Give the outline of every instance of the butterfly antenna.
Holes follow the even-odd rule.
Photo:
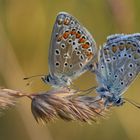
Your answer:
[[[139,109],[140,109],[140,104],[135,102],[136,101],[131,100],[127,98],[124,98],[124,100],[128,102]]]
[[[46,76],[43,74],[39,74],[41,75],[35,75],[27,77],[24,77],[23,80],[27,80],[37,77]],[[32,83],[32,81],[28,82],[27,81],[26,87],[30,86]]]
[[[45,76],[45,74],[41,74],[39,75],[35,75],[28,77],[24,77],[23,80],[26,80],[37,77]]]

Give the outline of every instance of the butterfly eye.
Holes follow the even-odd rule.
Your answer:
[[[119,76],[117,75],[113,76],[116,78]]]
[[[117,106],[122,105],[122,103],[123,103],[121,98],[119,98],[116,102],[116,104],[119,105]]]

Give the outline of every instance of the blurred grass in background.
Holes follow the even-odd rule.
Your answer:
[[[107,36],[111,34],[120,33],[131,33],[140,32],[140,1],[138,0],[61,0],[0,0],[0,85],[3,86],[14,89],[19,89],[30,92],[49,90],[49,86],[45,85],[40,79],[34,79],[31,86],[26,87],[27,82],[22,80],[23,77],[37,74],[48,73],[48,50],[51,33],[57,12],[64,11],[68,12],[77,18],[91,33],[99,46],[105,42]],[[2,113],[0,120],[0,140],[73,140],[100,140],[105,139],[112,140],[139,140],[140,138],[139,132],[140,128],[140,111],[127,103],[122,107],[114,109],[108,120],[104,120],[99,124],[88,125],[86,124],[81,124],[78,122],[68,123],[61,121],[56,121],[55,123],[51,123],[46,126],[38,125],[32,116],[30,109],[30,100],[26,99],[21,99],[17,108],[6,111],[4,115]],[[95,78],[91,73],[86,73],[75,82],[79,87],[86,88],[92,85],[96,85]],[[129,98],[140,102],[139,86],[140,80],[140,76],[129,89],[125,95]],[[85,80],[88,85],[85,85]]]

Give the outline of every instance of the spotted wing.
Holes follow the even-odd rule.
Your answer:
[[[103,87],[107,87],[111,92],[112,93],[120,95],[123,93],[134,80],[138,74],[140,70],[140,34],[132,34],[128,35],[118,34],[116,35],[108,36],[106,44],[100,49],[99,60],[98,64],[97,77],[98,81],[101,85]]]
[[[56,22],[55,22],[52,34],[50,47],[49,52],[49,62],[50,74],[56,76],[57,78],[62,77],[75,78],[84,72],[89,63],[95,58],[96,52],[96,46],[95,42],[90,34],[74,17],[67,13],[62,12],[57,15]]]

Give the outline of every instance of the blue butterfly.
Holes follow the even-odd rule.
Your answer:
[[[70,85],[73,79],[75,79],[89,69],[86,67],[88,67],[95,57],[97,52],[96,45],[96,44],[93,38],[89,32],[80,24],[78,20],[71,15],[67,13],[63,12],[61,12],[57,15],[56,20],[53,29],[51,39],[49,51],[49,75],[46,75],[42,77],[42,79],[45,83],[50,84],[54,87],[66,87]]]
[[[137,77],[140,70],[140,33],[135,33],[137,34],[130,34],[126,35],[122,34],[118,34],[112,35],[108,37],[106,43],[100,48],[98,56],[98,63],[97,63],[95,72],[99,86],[95,89],[99,95],[99,97],[105,100],[105,106],[113,105],[118,106],[123,104],[124,100],[122,96],[123,94]]]

